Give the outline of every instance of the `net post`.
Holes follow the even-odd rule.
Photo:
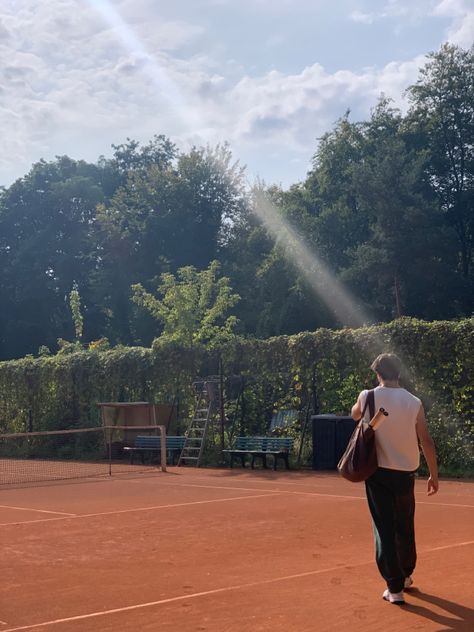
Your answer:
[[[108,449],[109,469],[109,476],[112,476],[112,436],[113,430],[109,428],[107,432],[108,436]]]
[[[161,441],[160,440],[161,446],[161,469],[162,473],[167,471],[166,465],[167,465],[166,457],[167,453],[166,446],[166,427],[163,425],[159,425]]]

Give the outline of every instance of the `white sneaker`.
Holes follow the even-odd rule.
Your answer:
[[[414,583],[414,581],[411,576],[409,576],[405,578],[404,585],[404,589],[408,589],[411,588]]]
[[[401,605],[405,604],[404,595],[403,596],[403,591],[398,593],[393,593],[386,589],[382,595],[383,599],[388,601],[393,604],[400,605]]]

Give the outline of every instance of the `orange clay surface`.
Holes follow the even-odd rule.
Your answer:
[[[362,485],[348,483],[332,473],[171,468],[167,471],[32,487],[0,490],[0,632],[27,630],[33,632],[85,632],[174,631],[239,632],[400,631],[417,630],[474,632],[474,483],[444,481],[437,496],[426,497],[424,480],[416,481],[418,564],[414,577],[417,588],[406,593],[407,604],[401,608],[381,600],[384,584],[375,567],[371,526]]]

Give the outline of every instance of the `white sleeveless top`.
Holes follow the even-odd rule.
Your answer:
[[[392,388],[379,386],[374,389],[375,411],[382,407],[389,413],[375,431],[376,448],[379,467],[390,469],[406,471],[415,471],[419,466],[419,459],[420,455],[416,430],[416,420],[421,404],[421,400],[402,388]],[[362,410],[365,404],[368,391],[364,390],[359,396]],[[364,419],[369,422],[369,412],[367,408]]]

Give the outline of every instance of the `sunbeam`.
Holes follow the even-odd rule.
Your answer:
[[[360,303],[338,280],[334,274],[315,252],[311,251],[303,239],[285,219],[268,197],[263,190],[255,192],[253,210],[274,240],[282,246],[288,259],[292,261],[314,292],[331,311],[342,326],[357,328],[373,323],[373,318],[361,307]],[[141,69],[147,76],[156,90],[157,97],[168,104],[174,116],[194,135],[203,125],[203,115],[187,102],[179,87],[156,57],[148,51],[139,37],[110,0],[88,0],[91,7],[99,14],[115,35],[125,50],[134,55],[144,62]],[[376,338],[367,353],[375,354],[385,350],[386,345],[382,338]]]
[[[256,193],[255,212],[274,238],[283,245],[287,254],[298,268],[315,292],[331,310],[343,326],[360,327],[372,321],[357,304],[355,300],[338,281],[317,255],[311,252],[294,230],[283,218],[264,193]],[[174,106],[175,111],[182,121],[186,123],[191,130],[195,131],[198,118],[195,110],[188,107],[179,89],[159,63],[147,50],[139,38],[119,13],[110,0],[88,0],[90,4],[102,17],[107,24],[111,27],[125,49],[131,53],[137,54],[145,61],[144,70],[152,80],[160,95]]]
[[[360,328],[374,323],[374,319],[358,303],[356,299],[337,279],[334,274],[324,263],[317,254],[311,251],[302,238],[284,218],[279,210],[268,197],[264,190],[257,190],[253,195],[254,201],[253,210],[273,239],[284,249],[285,255],[295,266],[303,276],[313,291],[333,313],[343,327]],[[405,354],[393,342],[389,342],[382,334],[378,334],[374,331],[371,336],[366,339],[364,347],[361,351],[367,359],[368,365],[379,353],[388,352],[396,353],[402,362],[404,379],[410,382],[411,376]],[[433,398],[424,392],[423,397],[425,404],[432,405]]]
[[[316,254],[310,251],[308,247],[282,215],[264,192],[257,190],[254,196],[254,212],[272,236],[284,249],[286,255],[300,271],[312,289],[333,313],[343,326],[360,327],[370,324],[373,320],[357,303],[346,288],[337,280],[335,276]]]
[[[255,198],[255,212],[273,237],[283,245],[286,253],[304,276],[313,290],[331,310],[342,325],[354,327],[360,327],[373,321],[357,304],[356,301],[315,253],[311,252],[294,230],[284,219],[264,193],[257,192]],[[186,123],[189,129],[195,132],[198,121],[196,110],[187,105],[179,89],[159,63],[147,50],[139,38],[119,13],[110,0],[88,0],[90,4],[102,17],[107,24],[111,27],[125,49],[131,53],[137,54],[145,60],[144,69],[155,85],[160,95],[173,105],[175,112],[182,122]]]
[[[125,50],[137,56],[143,63],[141,67],[142,72],[146,75],[156,89],[157,97],[166,102],[172,112],[179,120],[180,125],[187,127],[189,131],[195,133],[199,123],[202,123],[195,107],[191,107],[184,97],[179,87],[156,57],[148,51],[140,39],[127,22],[123,18],[110,0],[88,0],[90,7],[98,13],[116,36]]]

